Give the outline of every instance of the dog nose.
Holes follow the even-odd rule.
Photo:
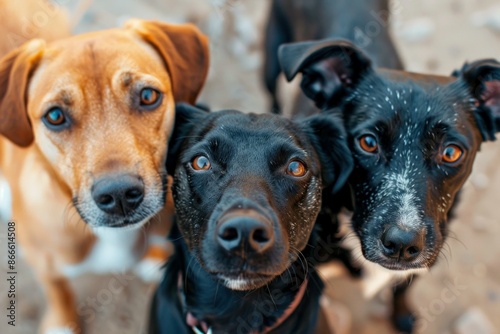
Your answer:
[[[383,246],[383,253],[387,256],[391,258],[407,261],[415,260],[424,249],[424,239],[423,230],[422,232],[411,230],[407,231],[396,227],[391,227],[383,234],[381,239]]]
[[[218,243],[226,250],[230,252],[241,252],[263,253],[274,245],[274,232],[270,224],[265,223],[250,217],[238,217],[226,221],[219,225],[217,235]]]
[[[144,196],[144,185],[142,180],[139,176],[128,174],[102,178],[96,182],[92,188],[91,194],[95,202],[100,209],[106,213],[125,216],[139,206],[143,200]]]

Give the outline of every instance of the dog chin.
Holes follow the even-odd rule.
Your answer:
[[[421,274],[428,271],[428,267],[423,265],[419,266],[420,265],[406,265],[396,264],[381,262],[375,262],[375,264],[380,266],[384,269],[393,272],[402,276],[408,276],[414,274]]]
[[[126,221],[110,224],[103,224],[95,225],[89,224],[91,227],[93,231],[114,230],[112,231],[121,230],[136,230],[141,228],[155,215],[150,215],[144,219],[137,222]]]
[[[409,263],[407,264],[391,262],[379,257],[374,259],[367,258],[367,265],[372,266],[376,266],[379,270],[383,270],[391,272],[395,275],[401,276],[402,277],[406,277],[415,274],[421,274],[426,272],[429,270],[429,266],[423,263]]]
[[[240,291],[247,291],[256,289],[262,287],[273,279],[267,278],[249,278],[242,275],[235,277],[229,277],[219,274],[218,277],[222,282],[225,287],[231,290]]]

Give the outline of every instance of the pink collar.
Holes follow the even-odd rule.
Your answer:
[[[293,301],[292,302],[282,315],[272,326],[264,328],[264,331],[260,333],[256,332],[251,334],[266,334],[277,328],[286,321],[297,308],[302,300],[305,294],[307,287],[308,283],[308,279],[306,278],[301,285]],[[213,334],[212,330],[205,321],[200,321],[194,317],[192,313],[188,312],[186,316],[186,324],[193,329],[194,334]],[[183,275],[179,274],[179,279],[178,283],[180,288],[182,288],[182,276]],[[181,297],[183,301],[184,303],[184,298]]]

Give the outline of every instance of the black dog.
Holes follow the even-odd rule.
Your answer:
[[[361,241],[364,257],[391,270],[403,270],[429,267],[436,261],[447,233],[447,217],[457,194],[470,173],[475,156],[483,141],[494,139],[498,130],[500,99],[500,64],[492,60],[479,61],[464,67],[457,78],[412,74],[399,71],[374,70],[369,59],[351,43],[344,41],[323,41],[284,45],[280,51],[281,63],[289,81],[299,72],[303,72],[302,89],[323,110],[337,109],[343,118],[351,150],[355,160],[355,167],[349,181],[354,193],[355,204],[353,226]],[[327,82],[326,78],[338,78]]]
[[[278,113],[280,109],[276,94],[277,78],[281,71],[278,59],[278,49],[281,44],[309,40],[319,40],[329,38],[339,38],[349,40],[366,52],[377,66],[385,68],[402,69],[402,64],[388,31],[390,13],[388,0],[273,0],[265,34],[265,54],[264,77],[265,85],[273,100],[273,111]],[[294,107],[293,115],[308,115],[314,112],[306,98],[301,95]]]
[[[156,294],[151,315],[150,332],[184,334],[194,331],[216,333],[315,333],[319,307],[319,299],[323,286],[313,267],[315,258],[321,254],[321,244],[316,248],[316,234],[312,230],[321,205],[321,191],[324,186],[341,187],[352,169],[352,160],[345,141],[343,128],[336,118],[319,115],[299,123],[274,115],[244,114],[235,110],[208,113],[192,107],[180,105],[177,110],[175,130],[169,150],[169,172],[175,171],[173,192],[177,214],[178,231],[171,236],[177,250],[169,262],[165,277]]]

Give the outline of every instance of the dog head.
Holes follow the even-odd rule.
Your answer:
[[[361,241],[364,257],[389,269],[402,270],[430,267],[436,260],[446,237],[448,214],[458,192],[469,175],[477,152],[482,141],[492,139],[500,128],[500,65],[493,61],[481,61],[465,66],[458,74],[458,79],[420,75],[391,71],[374,71],[369,59],[353,45],[344,41],[321,41],[292,44],[281,47],[280,54],[282,65],[289,80],[302,71],[302,90],[322,109],[338,108],[344,119],[349,143],[356,164],[349,181],[354,192],[355,206],[352,224]]]
[[[61,40],[47,44],[40,40],[29,42],[4,57],[0,62],[0,133],[19,146],[35,145],[58,178],[67,187],[74,204],[84,221],[93,226],[120,227],[130,225],[138,226],[160,210],[165,202],[166,175],[165,166],[167,143],[174,123],[175,101],[194,102],[204,82],[208,68],[208,52],[207,39],[192,25],[172,25],[156,22],[134,20],[128,22],[125,28],[92,33]]]
[[[178,225],[191,252],[205,270],[229,288],[236,290],[248,290],[263,286],[284,272],[306,246],[320,208],[322,187],[328,185],[341,186],[351,170],[352,162],[344,137],[343,129],[329,117],[319,116],[300,122],[295,122],[273,115],[246,114],[236,111],[224,111],[209,113],[191,107],[180,105],[177,111],[176,128],[169,153],[170,169],[175,171],[173,191],[178,218]]]

